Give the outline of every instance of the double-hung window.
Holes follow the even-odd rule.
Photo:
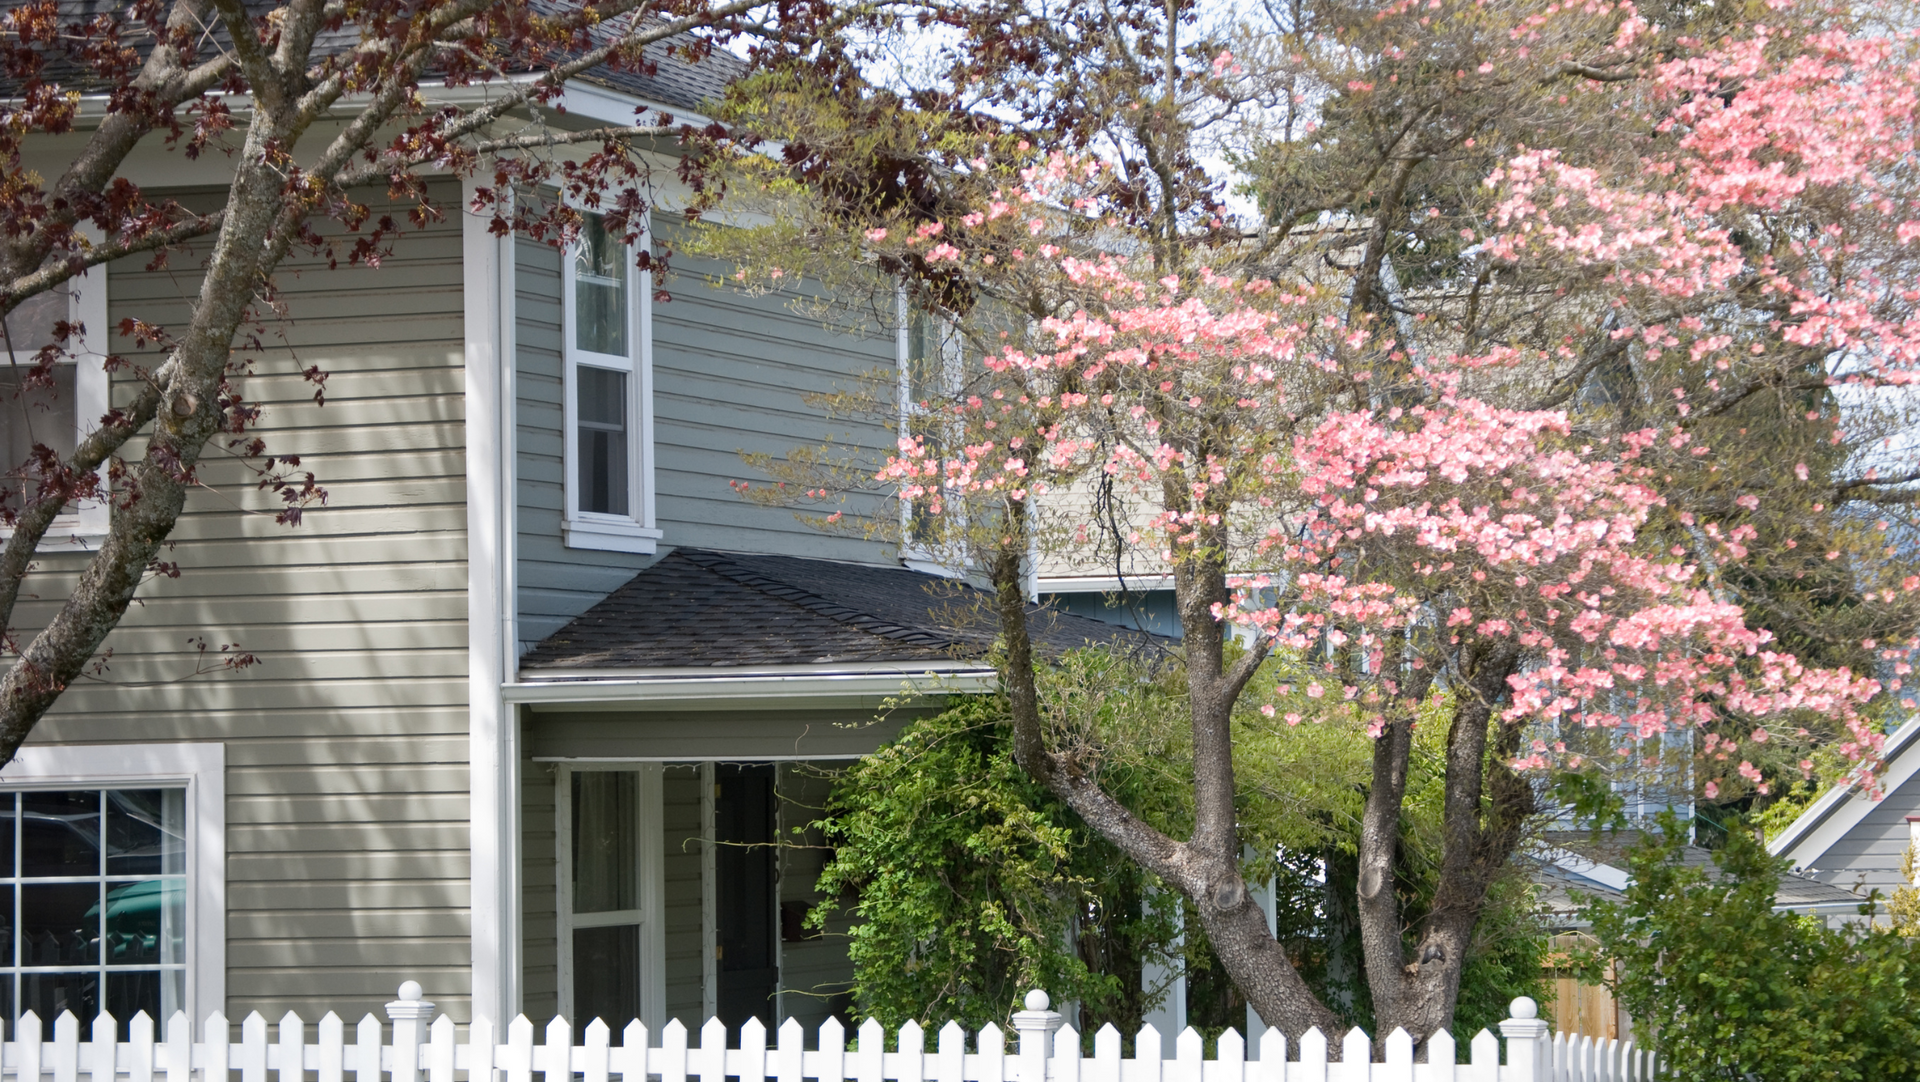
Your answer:
[[[656,1029],[664,1023],[664,998],[660,839],[661,775],[659,764],[634,764],[626,768],[590,769],[558,767],[560,873],[557,885],[561,1013],[583,1030],[595,1017],[604,1020],[616,1033],[636,1017]]]
[[[0,337],[0,457],[0,470],[7,479],[0,503],[12,510],[20,509],[22,487],[35,484],[34,449],[43,445],[64,459],[72,453],[79,439],[96,426],[108,407],[108,381],[100,353],[89,351],[90,343],[104,340],[106,334],[105,267],[97,267],[63,285],[27,298],[4,318],[4,335]],[[55,522],[53,537],[68,532],[93,535],[105,532],[108,512],[103,502],[89,501],[67,507]],[[37,352],[55,342],[55,325],[63,319],[86,327],[85,339],[69,339],[64,355],[45,374],[36,369]]]
[[[650,274],[636,267],[633,249],[597,215],[585,214],[578,238],[564,259],[566,501],[564,531],[569,547],[641,553],[652,552],[661,533],[653,525]]]

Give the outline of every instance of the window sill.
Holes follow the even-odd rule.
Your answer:
[[[577,519],[563,523],[563,540],[567,548],[642,554],[651,554],[657,551],[657,542],[664,536],[661,530],[631,523],[609,522]]]
[[[108,534],[108,527],[103,523],[88,522],[77,518],[60,517],[56,519],[48,528],[39,545],[38,555],[58,555],[72,552],[93,553]],[[0,527],[0,542],[11,537],[14,531],[11,527]]]

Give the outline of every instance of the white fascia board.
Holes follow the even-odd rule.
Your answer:
[[[800,707],[828,707],[838,705],[865,705],[905,695],[934,696],[993,692],[998,686],[997,672],[986,668],[907,670],[896,667],[885,671],[807,671],[682,675],[612,676],[590,679],[521,682],[503,686],[502,693],[508,703],[526,703],[537,711],[557,709],[733,709],[746,705],[780,705]]]
[[[1115,576],[1040,576],[1035,580],[1039,594],[1063,593],[1112,593],[1124,590],[1134,593],[1172,589],[1174,580],[1170,574],[1146,574],[1139,576],[1129,576],[1123,581]]]
[[[1831,789],[1790,824],[1767,848],[1772,855],[1786,857],[1798,868],[1815,867],[1820,859],[1870,812],[1877,802],[1853,785],[1843,783]],[[1920,749],[1915,748],[1915,738],[1920,735],[1920,717],[1915,717],[1900,727],[1887,741],[1886,770],[1881,780],[1884,793],[1898,788],[1920,771]]]
[[[581,81],[575,81],[567,84],[556,105],[570,114],[585,117],[596,122],[629,126],[638,123],[640,112],[669,114],[678,122],[702,126],[713,123],[712,118],[695,111],[672,106],[639,96]]]

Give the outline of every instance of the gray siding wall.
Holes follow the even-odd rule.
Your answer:
[[[555,765],[523,759],[520,765],[521,779],[522,975],[521,1014],[544,1021],[558,1014],[557,919],[557,787]]]
[[[706,1020],[702,994],[704,959],[703,910],[702,768],[697,765],[668,766],[663,772],[663,834],[666,1013],[668,1019],[677,1018],[694,1034]]]
[[[894,439],[885,427],[830,419],[804,395],[856,388],[867,373],[895,365],[894,339],[888,334],[861,338],[833,333],[789,308],[785,295],[745,296],[708,282],[728,280],[722,266],[675,256],[670,301],[653,305],[654,411],[658,526],[665,532],[661,547],[686,546],[876,563],[894,559],[891,545],[816,531],[784,509],[758,506],[742,499],[730,486],[734,480],[760,481],[740,458],[742,450],[779,455],[827,441],[884,450]],[[520,640],[527,646],[548,636],[650,563],[653,557],[568,549],[562,541],[563,476],[560,254],[545,244],[524,240],[516,246]],[[868,501],[850,511],[892,513],[891,501]]]
[[[1875,803],[1859,823],[1816,860],[1809,862],[1820,880],[1851,890],[1856,883],[1863,884],[1860,894],[1877,887],[1887,895],[1896,887],[1909,885],[1900,875],[1901,860],[1909,842],[1909,829],[1904,817],[1920,812],[1920,777],[1913,777]],[[1910,747],[1907,754],[1920,754]],[[1855,794],[1851,800],[1865,799]]]
[[[383,268],[327,270],[317,259],[294,258],[279,279],[289,316],[266,322],[266,352],[242,391],[267,409],[261,430],[273,454],[298,453],[331,494],[297,529],[274,524],[275,502],[243,467],[211,449],[199,471],[208,488],[192,493],[165,558],[181,565],[180,577],[150,579],[107,644],[113,655],[105,679],[77,682],[32,736],[32,744],[222,741],[227,746],[227,1010],[356,1017],[391,998],[400,981],[414,978],[456,1020],[467,1019],[470,965],[462,305],[459,225],[451,220],[403,237]],[[109,315],[178,326],[198,285],[195,259],[153,273],[135,259],[111,268]],[[46,558],[25,589],[46,600],[23,608],[24,623],[39,624],[71,587],[79,557]],[[262,659],[251,671],[196,676],[189,636],[239,645]],[[297,373],[309,364],[330,372],[324,408]]]

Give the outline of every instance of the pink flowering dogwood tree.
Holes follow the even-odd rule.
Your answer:
[[[962,220],[866,232],[866,245],[976,279],[1046,281],[1052,308],[1018,313],[960,393],[931,400],[879,475],[996,587],[1018,758],[1105,837],[1191,900],[1221,961],[1262,1018],[1293,1033],[1336,1023],[1273,939],[1241,876],[1234,810],[1233,716],[1251,708],[1277,724],[1363,726],[1375,748],[1359,853],[1358,914],[1378,1030],[1403,1027],[1421,1039],[1450,1023],[1464,960],[1486,895],[1556,778],[1615,776],[1662,757],[1677,735],[1701,793],[1767,792],[1759,764],[1833,749],[1871,787],[1889,697],[1898,699],[1920,580],[1852,557],[1846,570],[1890,633],[1860,642],[1867,666],[1813,664],[1740,602],[1747,582],[1794,542],[1758,528],[1762,499],[1726,430],[1703,425],[1756,396],[1832,392],[1835,446],[1849,426],[1900,417],[1919,359],[1920,178],[1914,168],[1920,57],[1914,37],[1801,29],[1787,3],[1779,20],[1723,42],[1697,42],[1618,89],[1613,107],[1648,121],[1630,168],[1601,168],[1568,151],[1517,149],[1489,179],[1492,210],[1473,236],[1494,291],[1539,280],[1580,285],[1564,345],[1438,350],[1428,329],[1456,315],[1441,301],[1406,323],[1369,318],[1339,274],[1288,281],[1166,266],[1164,251],[1120,244],[1101,207],[1109,169],[1061,154],[1023,171]],[[1025,605],[1033,554],[1086,552],[1105,542],[1172,577],[1192,712],[1194,831],[1184,840],[1158,832],[1103,790],[1089,742],[1063,738],[1038,701]],[[1437,695],[1449,703],[1441,886],[1426,919],[1409,930],[1393,886],[1414,725]],[[1821,485],[1814,510],[1855,505],[1869,543],[1920,478],[1891,442],[1811,477],[1805,463],[1771,463],[1778,485]],[[1590,383],[1609,362],[1665,384],[1610,415],[1637,423],[1598,425],[1580,402],[1539,409],[1526,391],[1580,349]],[[1121,496],[1137,513],[1123,521],[1092,514]],[[1513,35],[1522,44],[1555,16],[1553,6]],[[1281,683],[1268,661],[1277,648],[1296,660]],[[1625,8],[1620,43],[1648,29]]]

